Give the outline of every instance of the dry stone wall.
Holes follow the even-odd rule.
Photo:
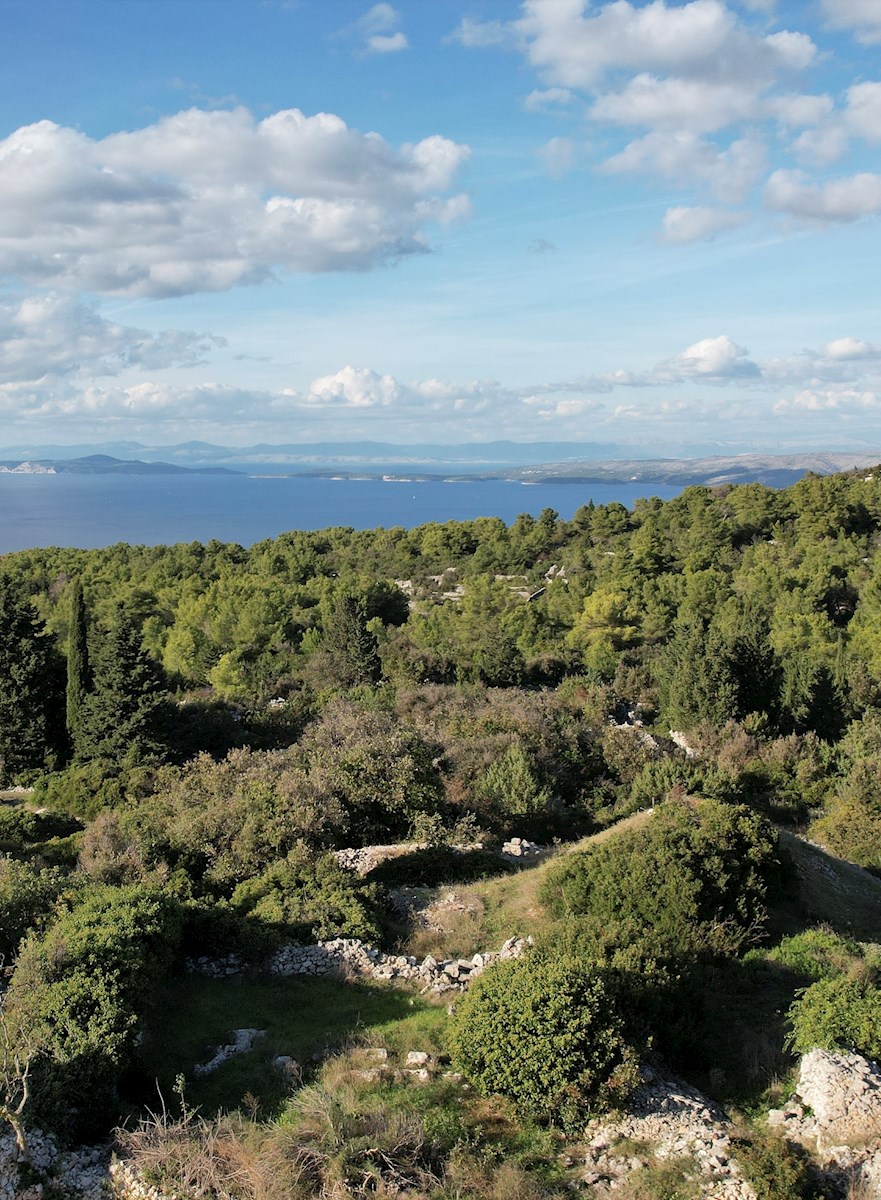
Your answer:
[[[498,951],[479,953],[468,959],[436,959],[430,955],[420,960],[412,956],[388,954],[357,939],[338,938],[306,946],[290,944],[281,948],[264,963],[263,970],[278,976],[306,975],[317,976],[339,974],[387,982],[406,982],[420,985],[420,992],[437,994],[463,990],[494,961],[519,957],[533,940],[513,937],[505,941]],[[245,969],[245,962],[235,954],[216,958],[203,957],[187,960],[190,971],[218,978],[236,975]]]

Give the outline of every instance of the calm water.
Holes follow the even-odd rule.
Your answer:
[[[215,539],[247,545],[292,529],[312,530],[332,526],[364,528],[400,526],[411,527],[431,521],[463,520],[496,515],[509,524],[523,511],[535,515],[550,506],[566,519],[590,499],[599,504],[617,501],[630,507],[636,498],[649,494],[669,499],[682,489],[657,485],[548,484],[530,485],[499,481],[402,483],[385,481],[233,476],[97,476],[61,474],[52,476],[0,475],[0,553],[45,546],[101,547],[120,542],[152,545]]]

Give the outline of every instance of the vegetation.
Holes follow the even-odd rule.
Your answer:
[[[625,1100],[637,1055],[652,1054],[721,1101],[759,1113],[800,1052],[816,1045],[881,1055],[877,932],[881,925],[881,472],[806,478],[782,493],[757,485],[687,489],[673,501],[583,507],[567,522],[551,510],[506,525],[492,518],[406,529],[297,531],[249,548],[224,544],[36,550],[5,556],[0,568],[0,844],[0,947],[7,986],[0,1001],[1,1120],[42,1123],[71,1138],[106,1132],[122,1117],[157,1178],[198,1178],[206,1192],[246,1161],[257,1197],[376,1194],[528,1200],[568,1193],[558,1128],[575,1138],[588,1114]],[[525,958],[489,968],[448,1014],[411,993],[335,980],[267,980],[258,968],[278,942],[355,936],[400,952],[471,956],[515,934],[535,937]],[[758,1195],[810,1194],[804,1163],[747,1129],[739,1154]],[[687,1196],[695,1191],[688,1163],[644,1164],[621,1194]],[[194,1067],[237,1026],[267,1030],[259,1048],[196,1083]],[[364,1034],[400,1068],[408,1049],[425,1049],[436,1066],[423,1091],[392,1070],[377,1077],[364,1058]],[[363,878],[341,866],[333,851],[404,840],[421,847],[384,861]],[[236,952],[247,966],[235,983],[186,976],[184,959]],[[560,848],[532,870],[499,852],[511,834]],[[301,1070],[287,1083],[271,1065],[278,1054],[295,1056]],[[150,1119],[156,1077],[168,1108]],[[177,1073],[190,1074],[184,1096],[172,1101]]]

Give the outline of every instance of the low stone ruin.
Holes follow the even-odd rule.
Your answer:
[[[497,952],[478,953],[467,959],[453,959],[439,960],[430,955],[420,960],[412,956],[388,954],[357,939],[338,938],[311,946],[288,945],[275,953],[266,964],[266,970],[277,975],[309,975],[318,976],[341,972],[380,981],[404,981],[419,984],[421,993],[441,994],[450,991],[462,991],[494,961],[519,957],[531,943],[531,939],[512,937],[507,940]]]
[[[756,1200],[756,1194],[750,1184],[743,1179],[732,1153],[730,1126],[721,1110],[694,1088],[673,1076],[654,1068],[641,1067],[642,1081],[629,1098],[627,1114],[617,1119],[599,1118],[590,1121],[584,1134],[587,1145],[581,1183],[599,1195],[614,1192],[630,1173],[644,1165],[646,1158],[659,1162],[689,1158],[694,1176],[701,1180],[701,1200]]]

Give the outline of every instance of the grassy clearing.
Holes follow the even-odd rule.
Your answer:
[[[458,903],[456,907],[439,907],[436,911],[438,929],[414,931],[404,945],[404,952],[420,955],[431,953],[438,957],[465,957],[481,951],[496,949],[505,939],[515,936],[537,935],[548,923],[549,918],[538,894],[545,877],[561,854],[585,850],[623,832],[639,828],[651,818],[651,811],[641,811],[602,831],[562,848],[559,853],[533,867],[526,868],[514,874],[487,879],[468,885],[438,889],[438,896],[453,891]]]
[[[367,1038],[370,1044],[433,1050],[446,1017],[445,1011],[399,989],[323,978],[216,980],[192,977],[176,982],[160,1000],[148,1022],[140,1049],[138,1070],[128,1090],[132,1101],[155,1108],[159,1103],[157,1084],[167,1104],[172,1100],[176,1075],[185,1075],[187,1101],[208,1113],[254,1104],[245,1098],[253,1096],[264,1118],[278,1112],[291,1087],[271,1065],[277,1055],[288,1055],[308,1068],[312,1058],[356,1038]],[[207,1077],[193,1078],[194,1065],[210,1060],[216,1048],[229,1042],[231,1031],[242,1027],[267,1030],[250,1051],[233,1057]]]

